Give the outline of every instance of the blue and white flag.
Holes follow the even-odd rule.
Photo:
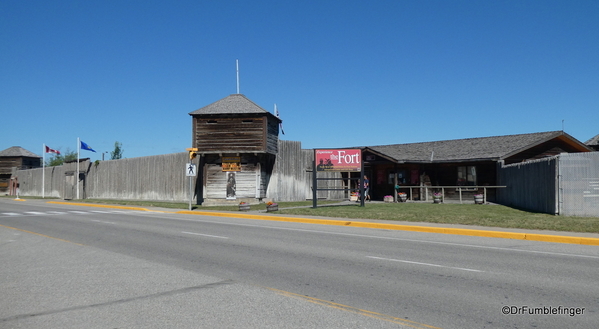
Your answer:
[[[94,150],[88,145],[82,141],[80,141],[80,148],[84,150],[92,151],[93,152],[97,152]]]

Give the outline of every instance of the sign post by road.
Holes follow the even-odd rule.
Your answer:
[[[191,212],[192,208],[193,190],[192,188],[193,182],[193,177],[197,177],[197,169],[196,165],[192,163],[193,160],[197,155],[198,148],[188,148],[186,149],[189,153],[189,158],[190,162],[186,165],[185,172],[187,177],[189,177],[189,209]]]
[[[360,195],[360,206],[364,207],[364,185],[362,181],[364,174],[364,168],[362,158],[362,149],[314,149],[313,180],[313,208],[317,208],[317,190],[324,190],[317,187],[318,183],[317,172],[360,172],[360,178],[358,178]],[[319,178],[325,180],[333,180],[336,178]],[[325,189],[328,190],[339,190],[337,189]]]

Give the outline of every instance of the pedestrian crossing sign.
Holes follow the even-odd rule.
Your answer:
[[[196,165],[194,164],[187,164],[186,167],[186,176],[190,177],[194,177],[197,176]]]

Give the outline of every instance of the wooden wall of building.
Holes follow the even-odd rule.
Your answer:
[[[261,174],[259,162],[257,165],[253,164],[242,164],[241,171],[233,172],[223,172],[220,165],[210,164],[206,165],[205,169],[206,175],[206,184],[204,197],[208,199],[224,199],[229,198],[227,185],[229,181],[229,177],[232,175],[235,183],[234,192],[234,199],[251,198],[260,198],[260,176]]]
[[[229,116],[207,117],[194,117],[193,142],[195,147],[201,150],[202,153],[221,153],[234,152],[236,153],[253,152],[276,154],[278,146],[278,124],[273,120],[269,120],[266,115],[253,115],[247,114],[233,117]]]
[[[267,121],[266,147],[266,152],[270,154],[278,154],[279,136],[279,125],[277,121],[271,119]]]
[[[42,166],[41,162],[42,160],[41,158],[25,157],[0,157],[0,173],[8,174],[12,172],[12,168],[15,167],[18,169],[24,169],[37,168]]]

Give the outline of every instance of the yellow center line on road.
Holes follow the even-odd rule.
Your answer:
[[[371,317],[382,320],[415,328],[441,329],[441,328],[392,316],[370,311],[357,308],[316,298],[277,289],[263,286],[265,288],[284,296],[290,297],[307,301],[313,303],[357,314]]]
[[[35,232],[25,230],[13,227],[7,226],[0,224],[0,226],[6,228],[15,230],[19,231],[36,235],[40,236],[57,240],[61,241],[75,244],[80,246],[84,246],[86,245],[82,244],[67,240],[50,236]]]
[[[79,203],[65,202],[53,201],[49,201],[46,203],[54,204],[69,205],[84,206],[101,208],[122,209],[128,210],[149,211],[153,211],[146,208],[137,207],[125,206],[106,205],[102,204]]]

